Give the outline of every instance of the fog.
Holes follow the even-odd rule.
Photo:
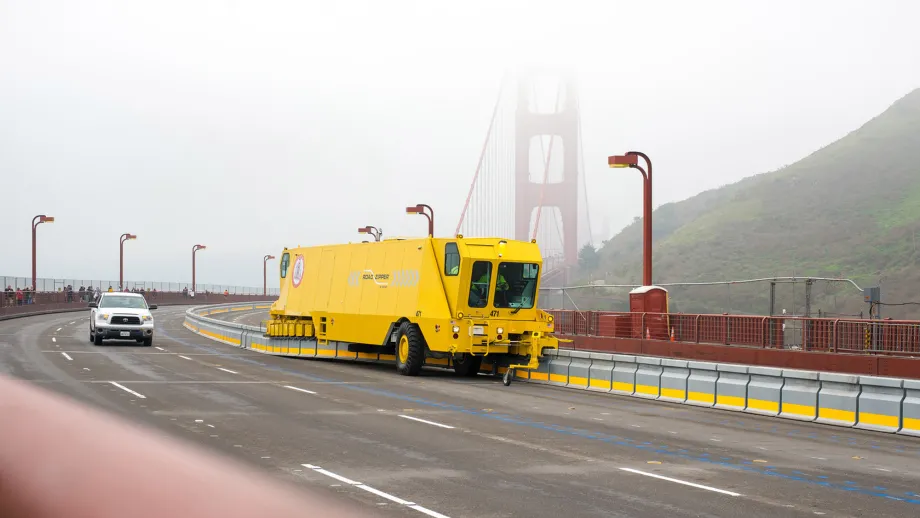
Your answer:
[[[118,278],[118,237],[127,231],[139,237],[126,245],[126,280],[189,281],[192,245],[207,245],[198,255],[198,282],[261,286],[262,257],[290,246],[361,240],[355,229],[368,223],[383,228],[386,235],[424,235],[425,219],[405,215],[403,207],[423,202],[435,206],[437,234],[453,233],[477,162],[503,74],[525,64],[558,65],[573,69],[579,86],[586,178],[595,242],[609,237],[641,213],[640,176],[606,168],[606,156],[637,148],[654,159],[656,206],[789,164],[854,129],[920,84],[920,4],[911,1],[629,2],[468,1],[464,2],[161,1],[156,2],[0,0],[0,275],[30,275],[30,220],[38,213],[56,217],[55,223],[39,227],[38,276],[90,279]]]

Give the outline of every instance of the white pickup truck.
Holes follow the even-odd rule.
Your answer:
[[[98,301],[88,304],[91,309],[90,326],[90,341],[97,345],[102,345],[104,339],[111,339],[134,340],[147,346],[151,346],[153,342],[154,328],[154,320],[150,311],[156,309],[157,305],[148,305],[144,297],[140,294],[116,292],[102,293]]]

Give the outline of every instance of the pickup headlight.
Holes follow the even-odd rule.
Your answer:
[[[151,322],[153,321],[153,317],[150,315],[145,315],[141,317],[144,322]]]
[[[109,315],[100,313],[101,314],[97,314],[97,319],[102,321],[106,321],[109,317]]]

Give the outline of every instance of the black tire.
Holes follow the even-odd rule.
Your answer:
[[[421,370],[424,360],[425,343],[424,338],[418,326],[405,322],[399,326],[396,350],[397,368],[397,372],[402,375],[413,376],[418,375]]]
[[[102,337],[97,333],[94,333],[94,344],[97,346],[101,346],[103,343]]]
[[[90,342],[94,342],[94,334],[92,328],[90,328],[89,333],[89,340]]]
[[[475,356],[468,353],[464,353],[452,356],[452,360],[454,371],[457,375],[465,377],[474,377],[478,375],[482,363],[483,357],[481,356]]]
[[[153,338],[151,337],[147,337],[143,339],[143,345],[147,347],[153,346],[152,345],[153,341]]]

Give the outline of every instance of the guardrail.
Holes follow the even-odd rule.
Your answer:
[[[670,340],[685,343],[740,346],[820,352],[920,357],[920,321],[873,320],[729,315],[636,313],[596,311],[548,310],[554,317],[556,333],[570,336]]]
[[[29,304],[24,300],[21,304],[14,298],[11,304],[5,293],[0,295],[6,297],[0,307],[0,320],[44,314],[86,310],[88,302],[92,299],[78,296],[79,292],[70,294],[62,292],[36,293]],[[163,306],[174,305],[187,305],[205,303],[209,302],[213,304],[222,303],[243,302],[257,300],[262,301],[266,300],[265,296],[259,295],[241,295],[203,294],[199,293],[192,297],[182,293],[157,292],[144,295],[149,303]]]
[[[560,349],[548,352],[538,369],[531,372],[515,370],[515,379],[567,388],[754,414],[920,437],[920,380],[873,376],[862,376],[806,370],[774,368],[725,363],[692,361],[644,356],[600,353]],[[262,328],[212,318],[208,315],[237,311],[267,309],[267,302],[194,307],[186,311],[185,327],[199,334],[230,345],[274,355],[387,363],[395,362],[393,355],[351,352],[343,345],[318,345],[313,341],[268,338]],[[503,374],[508,366],[492,363],[487,359],[480,370],[486,373]],[[450,368],[450,361],[426,359],[426,364]]]
[[[116,280],[98,280],[63,278],[36,278],[36,288],[39,293],[45,292],[50,293],[62,291],[70,285],[75,291],[81,286],[91,288],[98,288],[104,291],[109,288],[118,289],[120,283]],[[124,281],[125,288],[129,290],[137,289],[146,291],[155,289],[159,292],[180,292],[184,290],[191,290],[191,283],[177,282],[142,281]],[[263,287],[259,287],[219,284],[210,284],[197,282],[196,287],[197,292],[208,292],[222,293],[226,291],[232,294],[257,295],[263,293]],[[31,277],[6,276],[0,276],[0,290],[9,286],[15,290],[20,288],[24,290],[32,285]],[[270,287],[267,294],[277,296],[280,292],[280,288]]]

